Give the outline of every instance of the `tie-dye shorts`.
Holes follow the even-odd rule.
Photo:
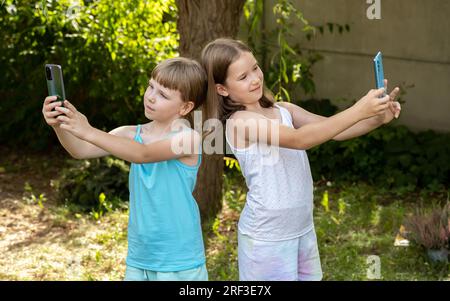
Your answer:
[[[238,236],[238,250],[239,280],[244,281],[320,281],[322,278],[322,271],[315,230],[313,229],[304,235],[294,239],[282,241],[267,241],[255,240],[239,231]]]

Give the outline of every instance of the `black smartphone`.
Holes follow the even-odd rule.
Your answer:
[[[46,64],[45,67],[46,78],[47,82],[48,92],[49,96],[57,96],[57,101],[64,101],[66,98],[64,86],[63,76],[62,73],[62,69],[60,65],[52,64]]]

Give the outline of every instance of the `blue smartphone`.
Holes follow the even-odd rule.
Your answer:
[[[380,52],[378,52],[373,61],[374,61],[374,70],[375,74],[376,88],[378,89],[385,88],[384,83],[384,74],[382,57],[382,53]],[[383,96],[387,95],[386,94],[386,92],[385,92]]]

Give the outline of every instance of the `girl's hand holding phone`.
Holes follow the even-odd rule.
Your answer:
[[[60,128],[68,131],[78,138],[85,140],[89,133],[94,129],[89,123],[85,115],[79,112],[69,101],[65,100],[64,103],[64,107],[58,106],[54,109],[62,114],[57,117],[56,118],[59,123]]]
[[[59,123],[56,117],[64,113],[55,110],[56,107],[62,105],[62,101],[55,101],[57,100],[57,96],[49,96],[45,98],[43,105],[42,112],[45,120],[47,124],[53,127],[55,127],[59,126]]]
[[[399,118],[401,111],[401,107],[400,103],[395,100],[400,92],[400,90],[397,86],[389,95],[390,96],[389,105],[389,110],[386,110],[385,113],[380,116],[382,119],[382,124],[386,124],[392,121],[394,118],[397,119]],[[388,80],[386,79],[385,78],[384,83],[387,91],[388,84]]]
[[[371,90],[363,97],[358,101],[352,107],[356,112],[358,114],[359,120],[367,119],[377,115],[384,114],[389,107],[390,96],[388,95],[380,98],[385,92],[385,88],[380,88],[382,89]]]

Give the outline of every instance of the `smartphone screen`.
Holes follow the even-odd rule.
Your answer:
[[[60,65],[50,64],[46,64],[45,67],[46,78],[47,82],[48,92],[49,96],[56,96],[58,97],[58,101],[62,101],[66,99],[63,77],[62,73],[62,69]]]

